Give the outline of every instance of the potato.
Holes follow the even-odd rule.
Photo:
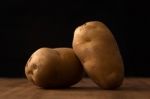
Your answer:
[[[83,67],[80,62],[76,56],[74,52],[71,48],[58,48],[54,49],[48,48],[40,48],[32,54],[27,63],[25,67],[25,73],[27,77],[28,80],[33,82],[36,85],[40,87],[47,88],[63,88],[68,87],[79,82],[82,76],[83,71]]]
[[[122,58],[116,41],[111,32],[102,22],[96,21],[90,21],[92,22],[88,22],[76,28],[74,33],[73,44],[73,49],[83,65],[84,69],[94,82],[102,88],[105,89],[114,89],[118,87],[122,84],[124,76],[124,67]]]

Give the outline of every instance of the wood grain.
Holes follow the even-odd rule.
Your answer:
[[[34,85],[24,78],[0,78],[0,99],[150,99],[150,78],[126,78],[123,83],[123,84],[119,89],[115,90],[103,90],[93,83],[90,79],[86,78],[83,79],[78,83],[70,88],[66,89],[42,89]]]

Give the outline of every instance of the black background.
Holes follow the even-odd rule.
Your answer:
[[[149,64],[150,66],[149,60],[150,54],[149,41],[150,43],[149,36],[150,31],[149,28],[150,17],[149,12],[149,3],[143,0],[139,2],[130,0],[100,0],[96,1],[92,0],[69,1],[59,0],[52,1],[52,0],[17,0],[5,0],[0,2],[0,76],[17,77],[24,76],[24,67],[27,60],[31,54],[37,49],[41,47],[71,47],[72,40],[73,34],[74,29],[85,22],[93,20],[97,20],[101,21],[107,25],[113,33],[117,41],[122,55],[124,60],[126,76],[135,76],[139,77],[144,76],[150,76],[150,69]]]

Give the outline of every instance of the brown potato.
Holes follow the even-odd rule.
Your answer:
[[[61,88],[68,87],[80,81],[80,80],[82,76],[83,69],[80,62],[71,48],[58,48],[54,49],[48,48],[40,48],[32,54],[27,63],[25,67],[25,73],[26,75],[28,80],[33,82],[36,85],[45,88]]]
[[[83,65],[84,68],[87,73],[95,83],[104,89],[114,89],[120,86],[122,83],[124,76],[124,70],[123,61],[118,48],[116,41],[111,32],[104,24],[98,21],[90,21],[92,22],[88,22],[76,28],[74,33],[73,44],[73,49]]]

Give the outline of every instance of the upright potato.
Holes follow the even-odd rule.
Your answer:
[[[32,54],[25,67],[25,73],[29,81],[31,81],[36,85],[45,88],[61,88],[68,87],[76,83],[81,80],[83,69],[80,62],[71,48],[58,48],[54,49],[48,48],[40,48]]]
[[[83,65],[85,70],[89,76],[90,77],[91,77],[96,84],[105,89],[114,89],[120,86],[122,83],[124,76],[124,68],[122,58],[120,54],[119,49],[115,40],[110,30],[102,23],[98,21],[90,21],[92,22],[88,22],[76,28],[74,34],[73,45],[73,49]]]

